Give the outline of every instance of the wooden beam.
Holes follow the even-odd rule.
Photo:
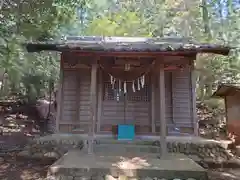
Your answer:
[[[166,134],[167,134],[166,129],[166,118],[165,111],[166,107],[165,96],[165,83],[164,64],[162,64],[159,69],[159,87],[160,91],[159,95],[160,107],[160,133],[161,137],[160,141],[161,147],[161,157],[165,157],[167,153],[167,149]]]
[[[63,68],[66,70],[72,70],[85,69],[91,69],[91,65],[90,67],[86,65],[82,64],[78,64],[74,66],[70,67],[72,66],[69,66],[65,63]]]
[[[89,130],[88,137],[89,135],[88,148],[88,153],[91,154],[93,153],[93,145],[95,133],[96,117],[96,110],[97,112],[96,103],[96,98],[97,78],[97,64],[96,62],[92,64],[91,72],[91,76],[90,97],[90,115],[89,126]]]
[[[71,52],[79,54],[81,56],[93,56],[91,57],[98,56],[103,56],[105,57],[110,56],[127,57],[155,57],[172,56],[177,56],[192,57],[194,56],[195,58],[197,53],[194,51],[188,50],[190,51],[178,51],[156,52],[133,52],[121,51],[113,52],[115,51],[109,52],[111,51],[106,52],[100,51],[99,52],[95,51],[87,51],[71,50]],[[158,59],[160,60],[159,57]]]
[[[63,63],[63,57],[61,53],[60,66],[60,77],[58,90],[57,97],[57,108],[56,125],[56,130],[57,132],[55,133],[60,133],[60,122],[62,119],[62,109],[64,98],[63,90],[64,86],[63,87],[64,81],[64,73],[63,66],[62,61]]]
[[[99,70],[99,74],[98,89],[98,94],[97,109],[97,132],[100,132],[101,120],[102,112],[102,108],[103,92],[103,74],[101,70]]]
[[[56,130],[57,132],[55,133],[59,133],[59,126],[61,118],[62,110],[62,103],[63,95],[62,97],[63,92],[62,94],[63,90],[63,73],[61,68],[60,71],[60,77],[58,90],[57,95],[57,109],[56,124]]]
[[[152,133],[155,133],[156,131],[156,126],[155,128],[156,123],[155,120],[156,122],[155,109],[155,97],[156,99],[155,94],[155,88],[156,90],[155,85],[155,77],[153,73],[151,76],[151,121],[152,129]]]
[[[192,62],[190,70],[190,78],[191,76],[190,81],[191,79],[190,83],[191,91],[192,99],[191,97],[192,101],[191,103],[192,105],[192,118],[194,131],[194,135],[197,136],[199,135],[198,118],[197,120],[196,102],[196,79],[194,71],[194,63]]]
[[[228,109],[228,99],[227,101],[228,96],[224,96],[225,112],[226,122],[227,127],[228,127],[229,118]],[[227,137],[229,133],[228,128],[226,128],[226,135]]]

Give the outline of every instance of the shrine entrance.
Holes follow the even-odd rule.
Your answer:
[[[111,58],[108,60],[100,61],[100,65],[102,73],[103,81],[103,106],[100,131],[105,132],[111,132],[115,134],[117,133],[117,125],[134,125],[136,134],[148,134],[152,131],[151,128],[151,113],[150,106],[151,98],[150,94],[151,90],[149,85],[150,83],[150,76],[149,72],[155,61],[151,59],[127,58]]]

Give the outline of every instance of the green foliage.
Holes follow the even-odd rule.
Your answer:
[[[52,38],[58,38],[61,34],[61,26],[68,26],[77,20],[76,8],[84,1],[76,0],[47,0],[43,1],[31,0],[26,0],[14,1],[12,0],[11,3],[1,5],[0,18],[0,68],[4,70],[8,74],[7,79],[4,77],[4,83],[1,92],[1,96],[8,96],[18,94],[24,95],[29,101],[33,101],[47,93],[49,86],[49,81],[58,81],[59,61],[59,55],[56,53],[49,53],[31,54],[27,53],[22,45],[24,42],[33,40],[41,41]]]
[[[144,20],[141,20],[137,13],[135,12],[130,12],[126,10],[122,10],[115,13],[110,13],[102,17],[98,18],[91,22],[85,32],[89,35],[111,36],[150,36],[150,35],[147,29],[145,28],[146,24],[144,24]]]
[[[8,74],[8,84],[5,93],[15,93],[20,92],[29,96],[28,99],[33,99],[46,93],[49,85],[48,81],[57,80],[59,63],[59,56],[56,54],[43,53],[39,54],[27,54],[20,44],[30,40],[36,40],[57,39],[64,35],[89,35],[112,36],[167,36],[172,35],[184,37],[191,37],[201,42],[224,44],[239,47],[240,41],[240,14],[239,5],[237,0],[228,0],[224,1],[218,0],[203,1],[189,0],[131,0],[126,1],[106,0],[99,1],[95,0],[45,0],[41,1],[33,0],[12,0],[9,5],[0,6],[0,67],[4,69]],[[240,60],[239,51],[235,51],[232,55],[228,57],[208,55],[199,55],[196,62],[197,73],[198,99],[207,102],[212,92],[220,82],[238,83],[240,76]]]

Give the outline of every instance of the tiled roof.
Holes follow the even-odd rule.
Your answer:
[[[228,55],[230,48],[228,47],[219,45],[201,44],[188,38],[175,38],[171,37],[165,38],[152,38],[130,37],[98,37],[90,36],[92,37],[84,36],[79,37],[69,37],[59,42],[46,42],[30,43],[26,44],[26,47],[29,52],[37,52],[45,50],[52,51],[70,51],[70,50],[98,52],[150,52],[148,53],[155,52],[182,52],[187,54],[190,53],[213,53],[225,55]]]
[[[215,97],[224,97],[232,94],[238,92],[240,93],[240,84],[220,84],[217,89],[213,94],[212,96]]]

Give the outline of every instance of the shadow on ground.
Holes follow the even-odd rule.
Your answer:
[[[240,169],[218,169],[214,170],[209,170],[208,172],[209,180],[240,180]]]
[[[0,164],[0,179],[3,180],[44,180],[46,177],[47,170],[50,164],[45,164],[36,160],[29,160],[23,159],[19,160],[13,157],[2,157],[1,160],[2,161]]]

